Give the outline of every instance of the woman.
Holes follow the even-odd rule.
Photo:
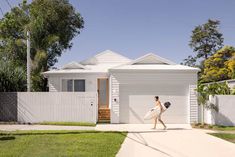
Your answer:
[[[157,120],[159,120],[159,121],[164,127],[164,129],[167,129],[166,125],[164,123],[161,119],[161,115],[166,109],[166,107],[160,103],[162,102],[159,101],[159,97],[157,96],[155,96],[156,106],[159,110],[157,115],[155,119],[154,120],[154,128],[152,129],[156,129]]]

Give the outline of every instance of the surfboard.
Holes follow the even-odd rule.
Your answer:
[[[149,109],[151,110],[147,112],[144,117],[144,120],[149,120],[155,118],[160,114],[161,110],[162,109],[158,106],[155,107],[151,109]],[[162,105],[164,105],[163,108],[164,106],[164,111],[163,112],[171,106],[171,103],[170,102],[166,102]]]
[[[159,115],[161,111],[160,107],[158,106],[157,106],[153,108],[148,111],[144,117],[144,120],[149,120],[154,118],[158,116],[156,115]]]

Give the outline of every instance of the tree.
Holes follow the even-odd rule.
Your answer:
[[[204,124],[204,111],[206,106],[207,106],[209,98],[208,87],[206,86],[207,85],[199,84],[197,89],[198,95],[198,104],[201,105],[201,122],[203,126]]]
[[[217,105],[210,102],[209,99],[210,95],[214,97],[214,95],[226,95],[233,94],[227,83],[228,82],[223,82],[225,83],[221,83],[203,84],[198,84],[197,90],[198,94],[198,102],[200,106],[201,104],[201,122],[203,126],[204,124],[204,113],[205,109],[212,109],[216,111],[218,111],[218,107]]]
[[[189,45],[193,50],[193,51],[197,53],[196,57],[199,58],[206,59],[213,54],[223,46],[223,37],[222,33],[220,33],[218,28],[220,23],[221,22],[217,20],[213,20],[209,19],[208,22],[202,25],[197,26],[192,32],[191,39]]]
[[[24,43],[25,39],[26,41],[24,27],[29,21],[28,17],[27,17],[22,9],[18,7],[14,7],[8,14],[7,12],[1,20],[0,18],[0,59],[6,61],[15,61],[13,62],[15,66],[25,66],[26,64],[26,47]]]
[[[42,72],[47,70],[53,66],[57,62],[57,58],[60,57],[64,50],[71,48],[72,46],[71,40],[77,35],[80,34],[80,31],[83,27],[84,22],[81,16],[67,0],[34,0],[31,4],[27,4],[24,0],[19,6],[14,8],[8,13],[0,20],[0,56],[6,59],[14,62],[15,66],[21,66],[25,69],[26,61],[26,31],[29,30],[31,37],[31,49],[32,71],[32,87],[34,91],[40,91],[45,90],[47,85],[46,81],[41,74]]]
[[[180,64],[185,65],[193,67],[196,67],[196,64],[197,58],[190,55],[189,54],[188,58],[184,59],[182,63]]]
[[[218,81],[235,78],[235,48],[230,46],[225,46],[225,47],[216,52],[216,53],[204,61],[204,70],[201,77],[201,81],[204,82],[209,82]]]
[[[25,91],[26,89],[26,76],[25,69],[24,69],[21,67],[15,67],[12,63],[7,61],[7,62],[0,61],[0,92],[6,92],[21,91]]]

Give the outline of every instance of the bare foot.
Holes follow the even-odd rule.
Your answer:
[[[165,125],[164,130],[167,130],[167,127]]]

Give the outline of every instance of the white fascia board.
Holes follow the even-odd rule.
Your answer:
[[[51,76],[63,75],[72,74],[88,74],[86,75],[93,74],[110,74],[107,72],[89,72],[75,73],[65,73],[61,72],[57,73],[44,73],[46,72],[42,73],[42,74],[45,78],[49,78]]]
[[[123,73],[121,72],[126,73],[131,73],[140,72],[144,73],[155,72],[157,71],[166,73],[173,72],[180,72],[193,73],[197,73],[201,70],[195,69],[166,69],[168,70],[164,69],[109,69],[109,72],[112,73],[116,72],[120,73],[118,72]]]

